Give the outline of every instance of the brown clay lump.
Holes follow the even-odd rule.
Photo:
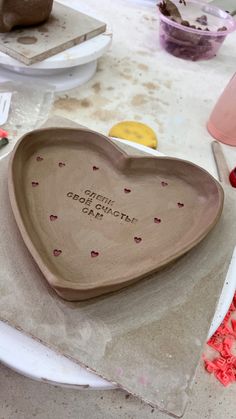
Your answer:
[[[53,0],[0,0],[0,32],[10,32],[14,27],[19,26],[30,26],[40,24],[44,22],[49,18],[52,8],[53,4]]]

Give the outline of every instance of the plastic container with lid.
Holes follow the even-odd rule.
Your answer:
[[[229,33],[233,32],[236,28],[236,21],[226,12],[218,8],[196,0],[186,0],[186,5],[180,4],[178,0],[171,0],[179,9],[183,21],[180,23],[177,18],[175,21],[172,17],[166,16],[159,12],[160,22],[160,42],[162,47],[171,54],[177,57],[193,61],[209,59],[215,57],[220,47]]]

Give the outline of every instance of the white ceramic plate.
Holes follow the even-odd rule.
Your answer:
[[[96,72],[97,66],[97,60],[85,64],[69,68],[61,69],[59,73],[54,73],[54,71],[45,70],[41,70],[42,74],[35,73],[16,72],[10,71],[3,66],[2,69],[0,66],[0,83],[9,81],[25,83],[35,83],[40,85],[42,83],[51,87],[56,92],[60,92],[68,90],[73,89],[86,83],[93,77]]]
[[[0,321],[0,361],[4,364],[18,372],[33,379],[50,383],[66,387],[79,388],[85,388],[105,390],[114,389],[115,386],[94,374],[63,356],[57,354],[38,342]],[[213,334],[220,324],[224,317],[231,303],[236,287],[236,252],[235,250],[225,282],[218,306],[209,332],[209,337]],[[141,145],[131,142],[127,142],[130,146],[155,156],[161,155],[161,153]],[[123,141],[115,139],[118,143]]]

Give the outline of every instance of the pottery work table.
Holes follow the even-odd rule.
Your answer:
[[[235,49],[236,33],[228,37],[215,60],[200,62],[187,62],[174,58],[160,49],[156,28],[158,24],[155,8],[155,2],[147,2],[148,6],[141,6],[139,2],[100,0],[99,11],[105,21],[112,25],[114,36],[112,50],[100,60],[98,72],[94,79],[85,86],[56,97],[52,113],[69,118],[106,135],[112,125],[124,119],[137,120],[148,124],[156,131],[159,141],[159,150],[168,155],[187,159],[203,167],[216,176],[216,169],[210,146],[212,139],[206,129],[207,119],[219,95],[235,71],[236,53]],[[135,418],[152,417],[164,419],[165,415],[130,397],[126,398],[124,393],[116,391],[107,394],[88,392],[81,393],[68,390],[54,390],[51,386],[48,390],[46,385],[31,382],[1,367],[0,386],[4,389],[3,400],[6,400],[1,412],[4,418],[30,418],[34,416],[41,418],[52,417],[62,418],[69,417],[93,418],[128,417]],[[210,376],[206,375],[200,366],[191,402],[185,414],[184,419],[193,419],[206,417],[217,419],[234,417],[234,401],[235,385],[225,390]],[[236,148],[222,146],[230,168],[234,167],[236,162]],[[98,8],[96,0],[87,0],[87,7]],[[32,407],[29,402],[24,393],[30,394]],[[45,405],[41,401],[47,399],[45,395],[49,395]]]

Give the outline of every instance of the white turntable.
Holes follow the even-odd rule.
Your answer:
[[[110,47],[112,39],[112,33],[109,26],[105,32],[78,45],[72,47],[62,52],[48,58],[40,62],[27,66],[0,51],[0,82],[9,81],[20,81],[26,84],[29,79],[37,84],[40,80],[45,84],[52,85],[55,91],[61,91],[71,89],[81,85],[85,83],[93,77],[96,71],[97,65],[97,61]],[[79,0],[59,0],[60,3],[87,14],[93,17],[99,17],[90,11],[85,3]]]

